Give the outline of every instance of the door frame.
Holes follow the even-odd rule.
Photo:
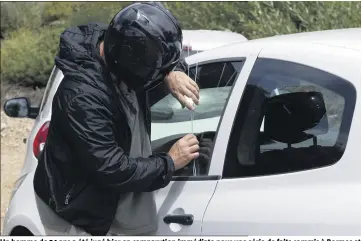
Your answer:
[[[253,48],[249,49],[245,49],[244,55],[241,55],[245,57],[239,57],[221,58],[220,61],[229,61],[246,60],[241,70],[235,83],[232,88],[231,92],[225,107],[220,119],[216,133],[215,139],[214,150],[212,154],[211,162],[208,175],[211,176],[217,176],[221,177],[223,169],[227,146],[228,146],[228,142],[234,121],[235,115],[237,111],[245,86],[254,65],[262,49],[262,48]]]

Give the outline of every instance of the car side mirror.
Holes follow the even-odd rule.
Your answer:
[[[275,96],[269,99],[266,103],[265,110],[264,133],[271,138],[277,141],[290,144],[298,143],[309,139],[314,138],[318,135],[324,134],[328,132],[328,122],[325,104],[322,93],[318,92],[298,92],[294,93],[291,93]]]
[[[15,118],[30,118],[34,119],[38,116],[39,112],[39,108],[30,107],[30,105],[28,99],[24,97],[20,97],[18,98],[14,98],[6,101],[4,105],[4,111],[7,116]]]

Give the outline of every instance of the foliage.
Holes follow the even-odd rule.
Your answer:
[[[57,21],[66,19],[70,18],[73,14],[73,13],[79,4],[80,3],[74,2],[46,2],[44,6],[44,9],[42,17],[43,18],[45,23],[50,23],[54,21]]]
[[[42,18],[41,18],[44,6],[44,2],[0,2],[1,11],[0,19],[1,23],[1,36],[7,36],[4,34],[21,28],[34,29],[39,28],[42,23]]]
[[[62,30],[58,28],[45,28],[40,32],[30,30],[28,29],[22,28],[10,34],[7,40],[5,40],[1,49],[1,80],[14,84],[29,86],[45,86],[54,63],[54,58],[58,49],[59,36]]]
[[[270,1],[260,2],[245,1],[243,2],[192,2],[164,2],[165,6],[179,19],[184,29],[202,29],[229,30],[241,33],[249,39],[253,39],[262,37],[308,31],[354,27],[361,27],[361,2],[326,2],[318,1],[314,2],[300,1],[294,1],[290,2],[280,1],[274,2]]]
[[[71,27],[80,24],[85,24],[91,22],[96,22],[109,23],[114,16],[118,11],[131,3],[132,2],[81,2],[76,8],[72,15],[69,19],[68,23]]]

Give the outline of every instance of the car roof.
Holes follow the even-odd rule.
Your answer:
[[[289,45],[296,46],[317,45],[334,48],[346,49],[351,50],[348,52],[359,56],[361,51],[361,28],[352,28],[348,29],[342,29],[318,31],[275,36],[251,40],[229,44],[212,49],[214,50],[209,50],[202,53],[190,56],[185,60],[188,62],[199,62],[208,55],[208,58],[216,58],[221,55],[226,55],[230,57],[238,57],[241,50],[245,55],[245,52],[251,52],[259,50],[265,47],[278,48]]]
[[[228,31],[208,30],[183,30],[183,44],[191,46],[193,50],[197,50],[202,51],[226,45],[243,41],[247,41],[247,39],[242,35],[238,33]]]
[[[361,28],[348,28],[344,29],[325,30],[319,31],[298,33],[285,35],[280,35],[258,39],[247,41],[253,43],[259,43],[276,42],[274,41],[283,42],[289,42],[287,43],[295,42],[312,43],[346,48],[358,50],[361,50]]]

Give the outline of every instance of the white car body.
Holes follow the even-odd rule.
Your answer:
[[[226,45],[235,43],[248,41],[248,39],[239,33],[222,31],[214,30],[183,30],[183,36],[184,56],[188,57],[187,56],[207,50]]]
[[[155,235],[231,235],[248,236],[273,235],[356,236],[361,236],[361,124],[360,120],[361,112],[361,29],[345,29],[282,36],[250,41],[224,46],[191,56],[186,59],[190,66],[201,65],[210,62],[231,61],[243,59],[243,65],[236,79],[220,116],[209,118],[194,120],[192,129],[190,121],[170,123],[152,123],[152,141],[172,135],[188,133],[193,129],[195,133],[207,131],[216,131],[215,143],[208,174],[204,176],[185,178],[176,178],[166,187],[155,192],[159,219],[159,228]],[[319,168],[280,174],[237,178],[224,178],[223,172],[235,118],[247,84],[258,59],[269,59],[297,64],[333,75],[348,81],[356,90],[355,106],[351,120],[348,138],[343,154],[336,163]],[[19,184],[15,186],[16,191],[10,202],[4,221],[3,235],[19,235],[24,228],[34,235],[48,235],[46,230],[52,229],[61,234],[65,231],[66,223],[58,218],[44,221],[41,214],[44,210],[38,203],[33,188],[33,177],[37,162],[33,152],[33,141],[40,127],[51,118],[51,101],[60,81],[55,81],[49,90],[49,96],[42,104],[41,111],[28,138],[28,149]],[[194,220],[192,225],[184,226],[176,223],[166,224],[162,219],[169,214],[192,214]],[[208,103],[201,88],[201,103]],[[181,107],[171,105],[173,110],[180,111]],[[59,71],[57,78],[63,78]]]

